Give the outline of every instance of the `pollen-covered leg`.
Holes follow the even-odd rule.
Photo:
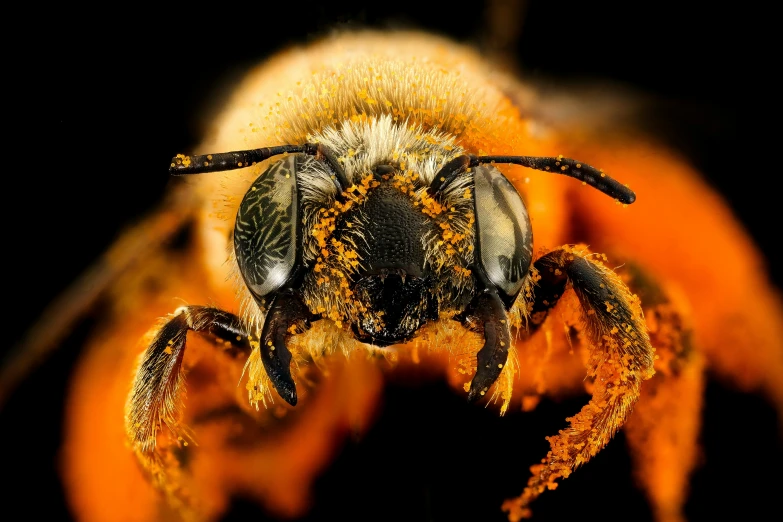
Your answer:
[[[641,297],[652,342],[656,349],[655,376],[643,384],[641,397],[624,429],[632,454],[635,476],[641,487],[645,490],[657,522],[679,522],[684,520],[682,509],[688,493],[689,476],[697,461],[704,384],[703,357],[694,346],[688,303],[676,289],[665,290],[647,274],[632,264],[627,264],[627,271],[631,276],[629,287]]]
[[[188,331],[208,333],[229,342],[238,349],[250,353],[250,347],[246,330],[237,316],[216,308],[197,306],[188,306],[179,309],[171,319],[162,326],[143,355],[126,406],[125,426],[128,437],[137,453],[141,455],[148,454],[151,459],[156,446],[156,437],[159,429],[164,423],[177,438],[184,435],[185,428],[178,423],[182,409],[182,392],[184,379],[182,364]]]
[[[298,398],[290,367],[292,356],[286,344],[287,339],[295,333],[300,333],[309,329],[310,323],[314,318],[298,293],[290,289],[282,292],[276,296],[266,317],[261,336],[260,354],[264,368],[275,389],[282,398],[292,406],[297,404]]]
[[[510,344],[510,331],[506,312],[502,302],[498,295],[493,292],[483,292],[476,296],[468,309],[470,322],[475,321],[477,328],[483,332],[485,341],[483,346],[477,354],[477,371],[471,382],[468,397],[468,401],[474,401],[485,394],[498,378],[508,358],[508,352]]]
[[[575,293],[584,311],[584,329],[590,344],[588,376],[594,379],[592,399],[579,413],[568,419],[570,426],[548,439],[551,448],[543,462],[530,468],[533,474],[521,496],[504,502],[503,509],[508,512],[510,521],[531,516],[529,504],[546,489],[554,489],[558,478],[567,478],[575,468],[586,462],[604,447],[622,425],[639,397],[641,383],[653,375],[653,352],[639,303],[613,271],[581,252],[570,248],[563,248],[549,253],[537,260],[534,265],[540,275],[538,295],[534,309],[544,313],[555,303],[545,304],[542,296],[559,297],[567,282]]]

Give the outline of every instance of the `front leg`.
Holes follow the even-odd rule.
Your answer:
[[[159,329],[153,340],[142,356],[126,406],[125,426],[127,435],[135,450],[143,459],[152,458],[156,445],[156,439],[159,428],[164,424],[177,438],[186,433],[178,421],[183,408],[182,395],[184,380],[182,365],[188,331],[207,333],[229,342],[238,349],[249,355],[251,350],[247,331],[240,319],[235,315],[217,308],[200,306],[186,306],[177,310],[174,316]]]
[[[557,479],[568,477],[575,468],[585,463],[604,447],[626,420],[639,395],[641,382],[652,377],[654,354],[638,300],[613,271],[582,252],[572,248],[562,248],[542,256],[533,264],[540,275],[531,317],[531,329],[537,329],[569,284],[575,293],[583,310],[584,329],[590,344],[588,376],[594,378],[592,398],[576,415],[568,419],[570,425],[554,436],[548,438],[551,448],[542,464],[532,467],[533,474],[521,496],[504,502],[503,508],[511,521],[530,516],[529,504],[547,488],[555,489]]]

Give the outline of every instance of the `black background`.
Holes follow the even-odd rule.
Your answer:
[[[384,5],[285,3],[271,6],[167,13],[120,6],[113,13],[67,10],[36,13],[17,21],[25,32],[14,48],[7,114],[22,117],[8,128],[5,182],[6,259],[10,265],[4,348],[13,346],[47,303],[110,244],[118,232],[157,202],[168,182],[166,171],[171,154],[189,150],[197,142],[203,123],[232,80],[274,50],[317,37],[334,27],[400,27],[430,29],[471,44],[485,41],[484,3],[466,7],[402,1]],[[687,156],[725,197],[765,253],[775,282],[783,280],[774,207],[779,196],[771,186],[777,174],[772,121],[777,111],[770,78],[774,71],[764,57],[773,39],[772,16],[738,4],[727,10],[697,10],[674,2],[638,2],[622,8],[538,0],[527,2],[517,54],[520,67],[532,80],[578,83],[599,80],[630,87],[658,101],[649,127]],[[441,386],[423,390],[395,387],[389,391],[380,421],[362,444],[349,444],[333,468],[319,481],[312,521],[331,515],[342,519],[501,520],[499,501],[522,490],[531,464],[547,451],[543,436],[555,433],[585,400],[545,403],[534,413],[497,419],[493,413],[468,406]],[[717,516],[750,518],[775,508],[783,459],[774,413],[761,398],[738,393],[710,379],[704,418],[704,465],[694,474],[687,512],[693,522]],[[24,509],[28,516],[49,514],[68,519],[53,471],[63,387],[76,352],[55,354],[34,379],[23,384],[2,413],[2,450],[10,455],[15,478],[7,508]],[[587,513],[609,520],[648,520],[645,499],[632,486],[622,433],[598,457],[533,506],[538,520],[552,520]],[[507,438],[530,450],[510,454],[511,465],[487,462]],[[467,462],[467,469],[453,468],[455,451]],[[240,502],[231,517],[253,510]],[[47,502],[17,502],[33,494]]]

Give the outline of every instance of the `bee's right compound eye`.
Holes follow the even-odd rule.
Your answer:
[[[506,303],[512,302],[523,286],[532,260],[532,230],[527,210],[520,196],[514,187],[503,174],[492,165],[479,165],[474,168],[476,226],[477,238],[477,259],[490,281],[497,289]]]
[[[298,224],[300,220],[297,184],[297,163],[300,159],[299,155],[290,155],[270,167],[253,182],[240,204],[235,223],[234,238],[234,249],[238,264],[247,287],[257,300],[281,289],[295,272],[300,242]]]

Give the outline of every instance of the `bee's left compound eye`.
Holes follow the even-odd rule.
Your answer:
[[[299,218],[296,167],[300,158],[296,155],[291,155],[273,165],[257,178],[245,195],[241,203],[237,214],[234,233],[234,247],[237,261],[246,284],[253,295],[258,300],[282,288],[289,279],[296,268],[298,246],[300,242],[298,226]]]
[[[514,187],[503,174],[492,165],[479,165],[474,168],[476,228],[477,234],[477,258],[490,281],[501,292],[504,302],[509,305],[522,288],[532,260],[532,229],[526,208],[520,196]]]

